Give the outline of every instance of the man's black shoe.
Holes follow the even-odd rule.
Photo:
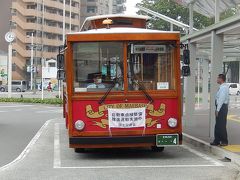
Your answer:
[[[211,141],[210,145],[215,146],[216,146],[220,145],[220,143],[212,142]]]
[[[228,143],[220,143],[220,146],[228,146]]]

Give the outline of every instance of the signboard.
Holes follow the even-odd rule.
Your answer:
[[[160,90],[165,90],[169,89],[169,83],[167,82],[157,82],[157,89]]]
[[[145,127],[146,125],[146,108],[141,108],[123,109],[113,109],[109,108],[108,111],[109,124],[109,128],[130,128]]]
[[[166,53],[166,45],[132,45],[132,54],[143,53],[153,54],[155,53],[159,54],[160,53]]]

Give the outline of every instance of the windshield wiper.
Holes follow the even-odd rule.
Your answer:
[[[100,104],[100,105],[104,103],[102,102],[104,102],[111,91],[115,86],[118,82],[118,79],[116,79],[114,83],[113,83],[111,87],[109,87],[107,91],[105,93],[103,97],[99,100],[98,104]]]
[[[140,83],[137,81],[134,82],[139,86],[139,90],[141,90],[144,94],[145,96],[149,101],[148,105],[149,104],[153,103],[154,100],[153,99],[146,90],[145,86],[141,83]]]

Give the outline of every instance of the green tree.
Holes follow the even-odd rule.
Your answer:
[[[139,4],[144,7],[160,13],[176,20],[178,20],[186,24],[189,24],[189,9],[178,4],[172,0],[151,0],[153,1],[147,0],[141,0],[143,1]],[[213,24],[213,19],[202,15],[196,12],[194,12],[194,27],[198,29],[202,29],[212,24]],[[169,23],[158,18],[152,18],[149,23],[149,28],[163,30],[170,30],[170,23]],[[174,26],[174,30],[183,32],[184,34],[184,29]],[[142,11],[138,11],[138,14],[142,14],[147,15],[146,13]]]
[[[233,8],[228,9],[225,11],[221,13],[220,19],[223,20],[237,14],[238,12],[238,8],[237,7],[233,7]]]

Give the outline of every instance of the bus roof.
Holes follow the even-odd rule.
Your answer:
[[[137,33],[135,34],[140,33],[138,34],[143,33],[168,33],[179,34],[179,32],[177,31],[164,31],[148,29],[136,28],[123,28],[115,27],[117,28],[112,28],[106,29],[108,28],[97,29],[93,29],[85,31],[71,33],[67,33],[70,35],[77,34],[132,34]]]
[[[95,28],[102,28],[98,22],[96,27],[96,22],[101,21],[105,19],[111,19],[115,21],[115,20],[119,19],[123,19],[128,20],[133,19],[135,23],[136,21],[140,22],[138,21],[143,21],[145,22],[150,19],[148,16],[138,15],[134,15],[118,14],[111,14],[107,15],[102,15],[87,17],[83,24],[82,23],[81,31],[85,31],[83,30],[89,29],[88,25],[89,26],[93,23]],[[137,23],[138,25],[140,24],[138,23]],[[94,29],[92,28],[90,28],[90,29]],[[84,28],[85,26],[85,29]]]
[[[147,16],[139,15],[134,15],[118,14],[110,14],[106,15],[102,15],[87,17],[85,21],[86,23],[86,21],[90,21],[100,19],[104,19],[118,17],[129,18],[144,19],[146,20],[151,19]]]

